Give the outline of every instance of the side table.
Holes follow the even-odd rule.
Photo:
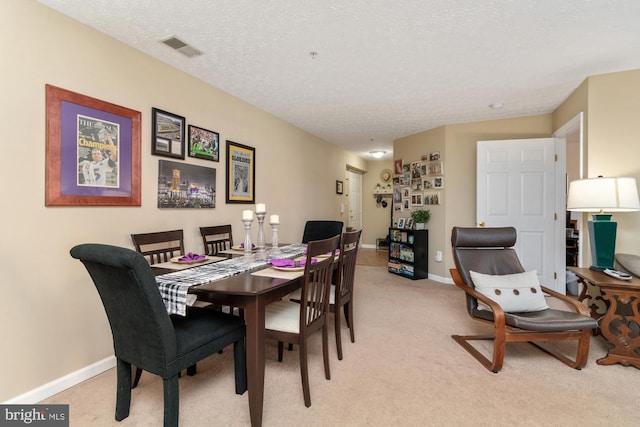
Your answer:
[[[597,360],[599,365],[608,365],[618,363],[626,366],[630,365],[640,369],[640,279],[634,277],[628,281],[618,280],[603,273],[585,268],[569,267],[567,268],[579,277],[579,281],[585,285],[579,298],[584,303],[591,309],[592,317],[600,312],[599,302],[603,300],[607,306],[604,316],[599,318],[600,331],[602,335],[612,346],[605,357]],[[594,295],[593,291],[586,290],[590,286],[598,289],[602,295]]]

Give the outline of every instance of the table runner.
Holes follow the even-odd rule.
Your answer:
[[[157,276],[156,280],[162,297],[169,314],[186,315],[187,294],[190,287],[199,285],[261,268],[267,265],[267,260],[257,260],[255,254],[249,260],[244,257],[234,258],[214,263],[206,264]],[[279,248],[278,258],[290,258],[302,255],[306,249],[306,244],[293,244]]]

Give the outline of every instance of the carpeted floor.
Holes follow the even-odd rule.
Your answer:
[[[607,346],[602,337],[593,337],[588,365],[581,371],[574,370],[526,343],[508,345],[503,369],[498,375],[488,371],[451,339],[450,334],[485,332],[490,327],[471,320],[464,309],[462,292],[453,286],[425,280],[413,281],[388,273],[384,267],[359,264],[356,272],[355,343],[348,342],[348,329],[343,325],[344,361],[337,361],[333,331],[330,332],[331,381],[323,379],[320,333],[310,338],[309,361],[312,407],[306,408],[303,403],[297,348],[285,354],[284,363],[276,362],[276,342],[268,342],[265,379],[264,426],[577,426],[638,426],[640,371],[632,367],[596,365],[595,360],[605,355]],[[70,426],[157,426],[162,424],[162,383],[158,377],[144,373],[139,386],[133,391],[130,417],[119,423],[114,420],[115,374],[113,369],[42,402],[70,404]],[[198,375],[180,378],[180,425],[185,426],[250,426],[247,395],[234,395],[231,348],[221,355],[215,355],[198,364]]]

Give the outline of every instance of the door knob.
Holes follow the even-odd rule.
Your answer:
[[[485,226],[485,222],[484,221],[480,221],[479,224],[480,227],[484,227]]]

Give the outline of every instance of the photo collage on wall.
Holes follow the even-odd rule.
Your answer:
[[[442,190],[444,187],[444,167],[441,153],[436,151],[422,156],[419,161],[406,161],[399,159],[394,161],[394,170],[395,176],[393,180],[394,188],[394,213],[407,212],[407,218],[411,211],[419,208],[428,209],[428,205],[438,205],[442,204]],[[403,221],[405,225],[407,221]]]

